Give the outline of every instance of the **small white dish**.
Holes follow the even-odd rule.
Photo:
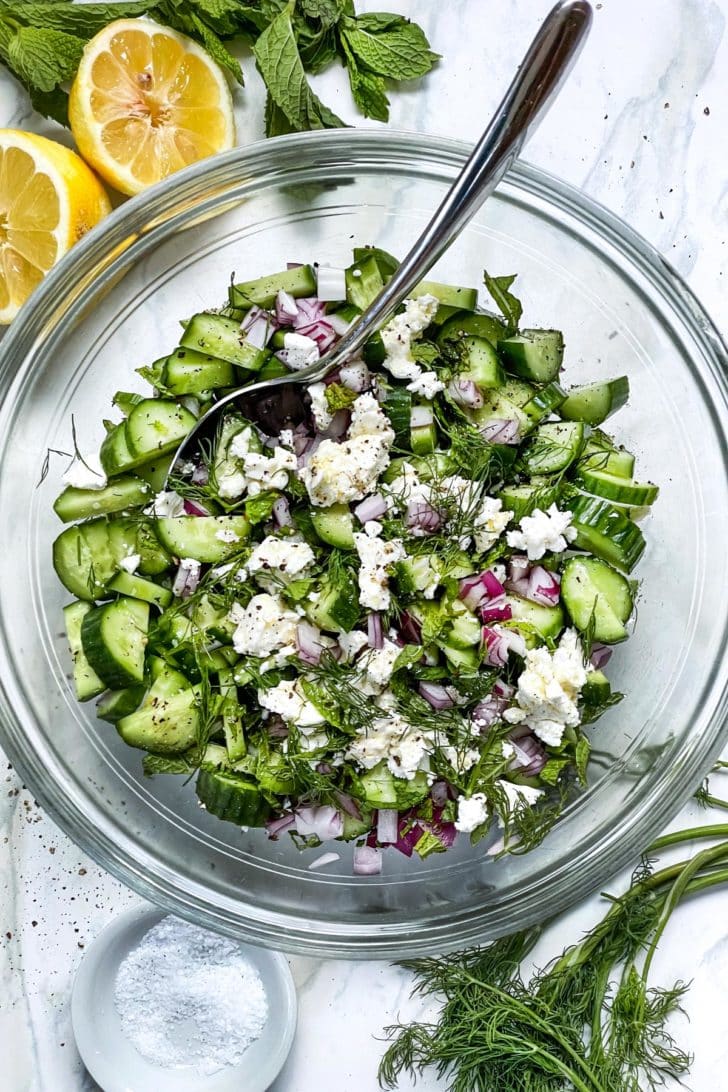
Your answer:
[[[290,1051],[296,1027],[297,1004],[294,984],[286,959],[279,953],[241,943],[241,950],[260,975],[268,1002],[268,1019],[259,1038],[248,1048],[239,1064],[225,1067],[210,1075],[201,1074],[196,1068],[172,1068],[156,1066],[140,1054],[123,1033],[120,1018],[114,1003],[114,989],[119,966],[130,950],[137,946],[147,932],[167,915],[165,911],[150,906],[129,910],[111,922],[90,945],[77,973],[73,989],[71,1008],[73,1029],[79,1053],[92,1076],[105,1092],[221,1092],[264,1092],[278,1075]]]

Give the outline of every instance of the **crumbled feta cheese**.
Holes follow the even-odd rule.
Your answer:
[[[409,299],[405,301],[403,312],[397,315],[381,329],[381,335],[385,348],[386,354],[383,365],[395,378],[412,380],[421,375],[422,370],[411,356],[411,344],[430,324],[439,306],[438,300],[432,295],[423,295],[416,299]]]
[[[276,596],[266,593],[262,593],[253,597],[245,608],[235,602],[228,616],[236,627],[233,637],[233,647],[238,654],[265,657],[275,652],[275,662],[284,662],[286,658],[296,653],[296,627],[300,617],[291,610]]]
[[[184,505],[184,499],[174,491],[162,491],[157,494],[151,504],[144,510],[146,514],[155,516],[161,518],[176,518],[185,514]]]
[[[560,511],[553,503],[546,512],[536,508],[531,516],[524,516],[520,522],[519,529],[508,532],[507,541],[509,546],[526,551],[529,560],[538,560],[548,552],[563,552],[576,537],[578,531],[570,525],[572,514],[570,510]]]
[[[438,486],[438,495],[446,502],[457,501],[456,509],[459,517],[467,513],[469,522],[473,529],[472,534],[463,536],[460,541],[460,547],[467,550],[472,543],[478,552],[485,552],[494,544],[503,532],[514,514],[510,511],[502,509],[502,500],[483,494],[482,484],[456,475],[443,477]],[[437,496],[433,502],[437,506]]]
[[[506,796],[508,804],[509,812],[516,810],[523,806],[533,806],[543,794],[545,790],[527,785],[515,784],[505,779],[497,779],[496,783]],[[502,825],[502,821],[499,816],[500,825]]]
[[[450,744],[444,739],[438,741],[440,749],[451,766],[461,775],[473,768],[477,763],[481,756],[481,752],[473,748],[458,749]]]
[[[293,332],[284,333],[285,362],[291,370],[299,370],[319,360],[319,349],[315,340],[305,335]]]
[[[408,780],[413,779],[423,760],[432,750],[432,740],[425,732],[411,725],[399,714],[392,712],[386,716],[374,719],[366,730],[359,732],[350,745],[345,755],[367,769],[371,769],[381,761],[386,759],[388,768],[395,777]]]
[[[345,662],[350,662],[357,657],[360,652],[368,645],[368,639],[367,634],[359,630],[353,630],[349,633],[341,632],[338,635],[337,640],[342,652]]]
[[[280,445],[289,449],[293,449],[294,443],[294,432],[290,429],[283,429],[279,435],[279,441]]]
[[[264,709],[278,714],[288,723],[294,724],[303,729],[319,726],[325,722],[323,717],[316,708],[306,697],[302,690],[299,680],[290,681],[285,680],[266,690],[258,689],[258,704]]]
[[[485,496],[480,500],[482,506],[475,516],[473,522],[474,529],[473,542],[475,549],[479,552],[485,552],[492,547],[503,532],[513,516],[513,512],[509,510],[502,510],[502,499]]]
[[[252,496],[269,489],[286,489],[289,471],[296,469],[297,461],[294,452],[282,444],[274,449],[270,454],[258,451],[252,441],[255,437],[252,429],[246,426],[233,436],[228,446],[227,457],[215,466],[216,485],[220,496],[225,499],[235,499],[247,492]]]
[[[504,719],[510,723],[522,723],[528,726],[541,741],[550,746],[558,746],[562,739],[565,727],[578,725],[580,720],[577,703],[581,689],[586,681],[587,675],[581,643],[575,630],[569,629],[563,634],[558,647],[553,653],[543,647],[527,650],[525,657],[526,666],[519,678],[515,698],[517,705],[504,711]]]
[[[429,483],[422,483],[414,466],[409,462],[405,461],[401,465],[399,473],[385,488],[390,508],[397,510],[401,508],[406,508],[409,503],[414,502],[432,503],[432,491]]]
[[[240,536],[231,528],[222,528],[215,532],[215,538],[226,544],[232,544],[240,541]]]
[[[433,399],[437,394],[445,389],[445,383],[438,378],[437,374],[433,371],[424,371],[417,376],[406,386],[408,390],[429,400]]]
[[[385,638],[382,649],[372,649],[360,662],[365,671],[367,680],[379,688],[384,687],[390,680],[395,662],[401,650],[399,646]]]
[[[488,821],[489,813],[487,798],[484,793],[475,793],[471,797],[459,796],[458,801],[458,814],[454,825],[457,830],[464,833],[471,833]]]
[[[349,389],[356,391],[360,391],[366,388],[369,384],[371,376],[367,365],[362,361],[353,360],[340,368],[340,380],[341,384]]]
[[[119,561],[119,566],[125,571],[130,574],[135,573],[141,562],[141,555],[137,553],[133,553],[126,556]]]
[[[325,396],[326,384],[322,382],[318,382],[310,385],[307,390],[311,400],[311,409],[314,419],[315,425],[318,431],[323,432],[328,428],[333,419],[333,413],[329,410],[327,401]]]
[[[274,573],[282,578],[300,576],[315,560],[315,556],[310,546],[304,540],[291,537],[278,537],[271,534],[255,547],[246,564],[249,573]]]
[[[77,455],[62,476],[63,482],[67,485],[78,489],[93,490],[100,490],[106,487],[108,483],[106,475],[102,468],[98,456],[94,455],[81,456]]]
[[[245,426],[233,435],[228,445],[227,454],[230,458],[235,459],[244,460],[251,450],[251,444],[256,436],[251,426]]]
[[[501,746],[502,748],[502,755],[505,760],[509,761],[515,757],[515,750],[511,743],[503,741]]]
[[[373,610],[385,610],[389,607],[391,598],[388,583],[387,569],[397,561],[404,560],[406,553],[401,539],[396,539],[386,542],[377,537],[371,537],[366,531],[366,524],[364,533],[358,531],[353,534],[356,549],[361,563],[358,579],[360,592],[359,599],[361,605]]]
[[[389,463],[389,449],[394,440],[394,432],[375,398],[370,394],[362,394],[355,400],[352,410],[352,419],[348,439],[341,444],[329,439],[323,441],[298,474],[307,488],[311,502],[317,506],[327,507],[335,503],[344,503],[363,499],[372,488]]]

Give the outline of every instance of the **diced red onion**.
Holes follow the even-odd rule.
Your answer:
[[[399,633],[406,643],[418,645],[421,643],[422,628],[420,622],[409,612],[405,610],[400,616],[399,623]]]
[[[362,524],[379,519],[379,518],[387,513],[387,505],[385,500],[381,494],[376,493],[366,498],[354,508],[354,513]]]
[[[411,411],[410,416],[410,427],[414,429],[431,426],[434,420],[434,414],[431,406],[414,406]]]
[[[515,582],[526,577],[530,566],[530,562],[527,556],[523,555],[513,555],[509,560],[509,580]]]
[[[382,857],[381,850],[366,845],[355,847],[353,853],[353,871],[354,875],[367,876],[377,875],[381,873],[382,867]]]
[[[316,297],[305,297],[297,299],[297,315],[293,323],[295,329],[300,332],[300,328],[319,321],[325,316],[326,310],[325,304]]]
[[[204,485],[208,483],[209,479],[209,472],[208,467],[204,464],[200,464],[193,472],[190,479],[193,484],[197,484]]]
[[[599,670],[608,663],[612,655],[613,650],[608,646],[597,642],[593,642],[591,651],[590,661],[595,670]]]
[[[519,655],[525,655],[525,643],[520,635],[512,631],[499,628],[484,626],[482,632],[487,651],[486,662],[491,665],[499,667],[507,665],[508,655],[511,649]]]
[[[287,270],[297,269],[303,267],[303,263],[299,262],[292,262],[288,261],[286,265]]]
[[[450,381],[447,389],[450,396],[458,405],[470,408],[481,408],[484,402],[482,394],[473,380],[454,379]]]
[[[371,648],[376,649],[382,649],[384,643],[382,623],[381,615],[376,612],[370,612],[367,618],[367,630],[368,642]]]
[[[290,512],[288,499],[284,496],[280,496],[274,503],[272,509],[272,515],[278,527],[286,527],[292,525],[292,520]]]
[[[337,861],[340,860],[340,854],[333,852],[326,852],[317,857],[317,858],[308,865],[308,870],[317,870]]]
[[[362,818],[360,809],[355,799],[350,795],[342,791],[336,791],[335,796],[342,810],[352,817],[358,820]]]
[[[423,829],[418,821],[410,826],[410,819],[406,816],[400,820],[400,825],[399,836],[394,848],[407,857],[411,857],[415,846],[422,836]]]
[[[377,815],[377,841],[382,844],[393,844],[398,841],[399,814],[396,809],[379,809]]]
[[[520,427],[518,421],[511,419],[496,419],[481,428],[481,433],[488,442],[496,444],[517,444],[520,440]]]
[[[426,501],[413,500],[408,503],[405,519],[406,525],[410,530],[424,534],[433,534],[439,529],[442,523],[442,518],[439,512],[430,504]]]
[[[489,599],[499,599],[504,595],[505,589],[492,571],[487,570],[479,574],[462,578],[459,583],[459,597],[471,610],[475,611]]]
[[[560,577],[540,565],[530,566],[526,558],[514,557],[510,561],[508,587],[518,595],[529,600],[545,606],[554,606],[558,604],[560,595]]]
[[[278,740],[287,738],[289,732],[289,728],[287,724],[279,714],[271,714],[265,721],[265,730],[270,739]]]
[[[447,804],[449,798],[448,787],[446,781],[437,781],[432,786],[430,795],[434,806],[441,809]]]
[[[470,717],[477,728],[482,732],[488,729],[497,721],[501,718],[504,711],[508,704],[508,700],[497,695],[491,692],[488,696],[480,701],[474,708]]]
[[[511,737],[507,741],[514,750],[514,758],[510,767],[527,777],[538,776],[546,764],[547,760],[546,752],[542,744],[531,734],[515,738]]]
[[[325,386],[329,386],[340,381],[340,368],[335,368],[324,376],[322,381]]]
[[[345,273],[343,269],[322,265],[318,265],[316,269],[317,285],[317,297],[323,301],[337,301],[346,299],[346,284]]]
[[[258,305],[253,305],[240,324],[240,331],[244,333],[247,344],[259,349],[264,349],[278,325],[274,315],[262,309]]]
[[[335,313],[331,314],[327,314],[326,320],[338,336],[342,336],[347,332],[351,325],[353,320],[349,320],[338,314]]]
[[[293,440],[293,449],[295,454],[299,457],[307,452],[313,441],[313,437],[305,432],[294,431]]]
[[[451,708],[456,704],[448,690],[444,685],[427,681],[421,681],[419,685],[419,694],[436,710],[443,710]]]
[[[317,627],[306,621],[300,621],[296,627],[296,645],[298,653],[298,657],[302,662],[316,667],[320,662],[323,649],[320,632]]]
[[[317,320],[317,321],[302,325],[295,325],[296,332],[311,339],[316,342],[321,356],[333,344],[336,339],[336,334],[332,327],[327,321]]]
[[[200,517],[205,517],[209,515],[209,511],[197,502],[185,497],[183,504],[184,512],[188,515]]]
[[[515,688],[510,684],[501,679],[497,679],[492,688],[492,693],[499,697],[507,698],[508,699],[512,698],[515,692]]]
[[[173,595],[180,598],[187,598],[195,592],[199,584],[201,575],[201,566],[199,562],[190,563],[190,559],[185,559],[179,564],[172,588]]]
[[[343,831],[343,820],[341,815],[336,809],[329,805],[321,805],[319,806],[309,806],[298,809],[295,813],[295,824],[297,832],[304,837],[315,835],[322,841],[339,837]]]
[[[482,605],[479,612],[481,620],[485,623],[504,621],[512,620],[512,609],[510,604],[506,602],[506,597],[503,595],[496,598],[485,601]]]
[[[265,825],[269,837],[273,839],[277,838],[277,836],[293,827],[295,823],[295,816],[292,814],[287,814],[280,817],[266,821]]]
[[[309,439],[301,455],[298,456],[297,465],[299,469],[307,464],[310,459],[324,440],[323,436],[319,434],[314,437]],[[295,446],[295,438],[294,443]]]
[[[288,293],[281,289],[277,294],[275,304],[276,319],[279,325],[292,325],[298,314],[298,306],[295,299]]]

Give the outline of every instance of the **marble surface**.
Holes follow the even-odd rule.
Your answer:
[[[728,0],[604,0],[596,5],[594,32],[566,90],[528,149],[528,159],[576,184],[624,218],[651,241],[680,270],[728,334],[723,304],[728,263],[728,180],[725,133],[728,92]],[[40,810],[8,764],[0,800],[0,1049],[3,1059],[2,1087],[9,1092],[74,1092],[94,1088],[75,1051],[69,1017],[69,998],[74,972],[88,943],[115,914],[139,900],[81,853]],[[443,61],[425,83],[392,97],[393,126],[473,140],[496,103],[550,0],[359,0],[359,9],[396,9],[422,22]],[[301,1002],[298,1036],[286,1067],[273,1092],[373,1092],[383,1025],[422,1009],[408,999],[409,975],[389,965],[318,961],[291,959]],[[655,981],[694,980],[687,1006],[692,1021],[679,1023],[680,1038],[696,1055],[690,1086],[697,1092],[715,1092],[728,1086],[723,984],[728,973],[725,913],[726,893],[703,898],[677,919],[655,965]],[[48,132],[53,128],[31,112],[24,94],[6,74],[0,74],[0,124]],[[236,95],[240,141],[262,137],[262,87],[248,59],[248,86]],[[555,950],[595,920],[600,910],[595,897],[565,917],[549,946]],[[317,81],[325,100],[350,122],[360,123],[352,110],[341,71],[333,71]],[[711,819],[690,804],[675,821],[675,827]],[[427,1074],[417,1087],[425,1092],[444,1087]]]

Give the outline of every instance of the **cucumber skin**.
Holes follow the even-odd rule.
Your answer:
[[[499,351],[504,358],[507,368],[526,379],[541,383],[548,383],[557,379],[563,362],[564,348],[563,335],[559,330],[522,330],[521,333],[505,339],[499,343]]]
[[[583,632],[593,626],[593,639],[605,643],[617,643],[628,636],[625,624],[633,610],[633,599],[629,584],[623,575],[600,559],[576,556],[568,559],[563,568],[561,584],[562,598],[571,619],[576,628]],[[599,586],[600,582],[612,585],[611,594]]]
[[[322,541],[339,549],[353,550],[355,545],[353,536],[354,530],[354,518],[347,504],[335,504],[328,508],[322,509],[311,509],[311,520],[317,535]]]
[[[627,402],[629,395],[629,382],[627,376],[621,376],[614,379],[575,387],[568,391],[566,399],[559,410],[560,415],[566,420],[580,420],[592,426],[598,426]]]
[[[164,547],[177,557],[189,557],[204,563],[220,563],[240,550],[240,544],[250,535],[250,523],[243,514],[236,516],[204,517],[186,516],[157,519],[155,524],[157,536]],[[216,538],[217,531],[228,528],[233,530],[241,542],[228,543]]]
[[[61,520],[66,523],[101,515],[110,514],[147,503],[152,493],[150,486],[144,481],[133,476],[115,477],[105,488],[98,490],[88,490],[67,486],[56,499],[53,506],[54,510]]]
[[[266,309],[274,304],[278,291],[282,289],[295,298],[316,295],[317,288],[316,279],[312,266],[304,265],[293,269],[260,277],[253,280],[232,285],[229,290],[229,301],[232,306],[240,306],[247,310],[254,304]]]
[[[98,702],[96,709],[97,717],[115,725],[120,719],[136,711],[144,698],[145,689],[143,685],[124,688],[120,690],[110,691]]]
[[[101,694],[106,688],[103,682],[93,669],[84,653],[81,637],[81,631],[83,619],[89,611],[93,609],[89,603],[79,601],[65,607],[63,611],[65,626],[73,664],[73,680],[77,699],[82,702],[87,701]]]
[[[617,568],[630,572],[645,550],[645,540],[639,527],[606,501],[582,495],[570,503],[572,514],[572,524],[578,532],[573,545],[592,554]]]
[[[199,773],[196,786],[196,791],[199,799],[209,813],[221,819],[243,826],[259,827],[264,825],[272,810],[259,791],[256,784],[241,777],[220,771],[202,768]]]
[[[116,727],[122,739],[130,746],[159,754],[175,754],[184,752],[196,743],[199,720],[196,703],[199,692],[196,687],[181,692],[154,707],[142,708],[118,721]]]
[[[92,668],[110,689],[121,689],[144,681],[144,652],[149,616],[149,605],[136,600],[119,599],[88,611],[82,621],[81,636],[84,654]],[[120,663],[108,646],[108,627],[114,623],[119,626],[130,625],[140,630],[143,635],[141,639],[141,656],[132,668]]]

